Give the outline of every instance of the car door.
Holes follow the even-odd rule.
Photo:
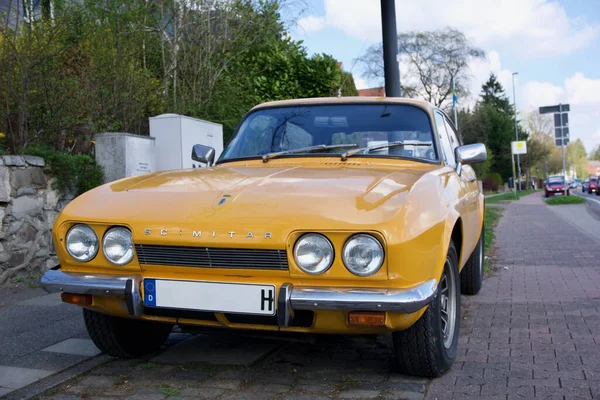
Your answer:
[[[466,175],[462,170],[460,175],[456,173],[456,169],[457,163],[455,158],[454,151],[458,144],[458,140],[454,134],[454,141],[451,139],[452,133],[445,120],[444,114],[440,111],[436,109],[435,114],[435,120],[441,149],[442,157],[446,165],[454,169],[451,179],[456,179],[458,190],[456,207],[463,220],[463,248],[461,253],[465,254],[464,250],[471,251],[474,245],[472,222],[473,216],[468,207],[469,195],[470,193],[468,180],[470,179],[468,171]]]
[[[464,198],[468,222],[468,226],[463,239],[466,243],[472,243],[464,247],[469,253],[475,248],[480,234],[481,227],[481,223],[480,219],[483,214],[479,208],[479,197],[480,193],[475,170],[469,165],[461,165],[460,178],[463,184],[466,189],[466,193]],[[448,117],[444,115],[444,119],[454,155],[454,150],[461,145],[454,124],[450,121]]]

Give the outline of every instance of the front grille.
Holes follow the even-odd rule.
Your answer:
[[[193,267],[218,268],[253,269],[288,270],[287,256],[285,250],[238,249],[176,246],[148,245],[137,244],[135,246],[138,259],[140,264]]]

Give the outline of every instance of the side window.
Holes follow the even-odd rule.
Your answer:
[[[435,120],[440,143],[441,143],[442,151],[443,158],[446,164],[452,167],[456,166],[454,155],[454,148],[450,142],[450,141],[443,115],[436,111],[435,114]]]
[[[454,149],[462,144],[459,142],[457,133],[452,123],[446,118],[445,117],[445,121],[447,130],[451,144],[453,148]]]

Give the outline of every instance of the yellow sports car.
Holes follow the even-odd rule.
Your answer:
[[[190,157],[208,167],[188,170],[163,171],[116,181],[87,192],[70,203],[57,219],[52,233],[60,265],[44,274],[40,283],[49,291],[61,291],[63,301],[82,306],[88,332],[98,348],[115,357],[135,357],[158,350],[176,323],[183,329],[213,328],[336,334],[392,334],[398,362],[403,373],[433,377],[448,371],[456,356],[460,320],[460,294],[476,294],[482,286],[484,250],[483,237],[484,198],[470,164],[486,160],[486,147],[480,143],[462,146],[454,127],[444,113],[428,103],[398,98],[324,98],[272,102],[256,106],[246,115],[218,160],[214,163],[214,149],[196,144]]]

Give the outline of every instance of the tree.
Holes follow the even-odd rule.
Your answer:
[[[586,176],[586,170],[584,166],[588,162],[587,153],[585,147],[583,143],[580,139],[578,139],[568,145],[565,150],[566,152],[566,162],[568,163],[569,167],[574,168],[576,173],[578,177]]]
[[[547,115],[541,115],[537,110],[527,115],[526,122],[529,132],[529,136],[527,142],[527,153],[521,157],[522,165],[527,174],[528,179],[527,184],[529,187],[534,170],[539,171],[543,171],[543,177],[547,179],[547,161],[554,145],[552,136],[553,134],[553,123],[551,118]]]
[[[454,81],[458,97],[467,97],[469,93],[467,88],[469,80],[468,69],[469,62],[475,59],[485,58],[485,53],[470,43],[462,32],[451,28],[441,30],[420,32],[406,32],[398,35],[398,44],[401,68],[403,72],[401,83],[403,94],[408,97],[421,98],[439,107],[446,107],[452,101],[452,82]],[[364,69],[364,77],[368,79],[384,78],[383,61],[383,50],[382,43],[369,47],[364,55],[357,59]]]
[[[494,74],[490,74],[489,79],[482,86],[482,92],[479,100],[472,112],[468,110],[462,110],[459,114],[459,125],[464,143],[485,143],[487,148],[495,157],[488,167],[488,171],[500,174],[505,182],[512,174],[511,142],[515,140],[513,108],[504,92],[502,85],[498,82]],[[518,124],[518,135],[520,140],[526,140],[527,134]]]
[[[590,154],[590,160],[600,161],[600,145],[598,145],[598,146],[594,148]]]

